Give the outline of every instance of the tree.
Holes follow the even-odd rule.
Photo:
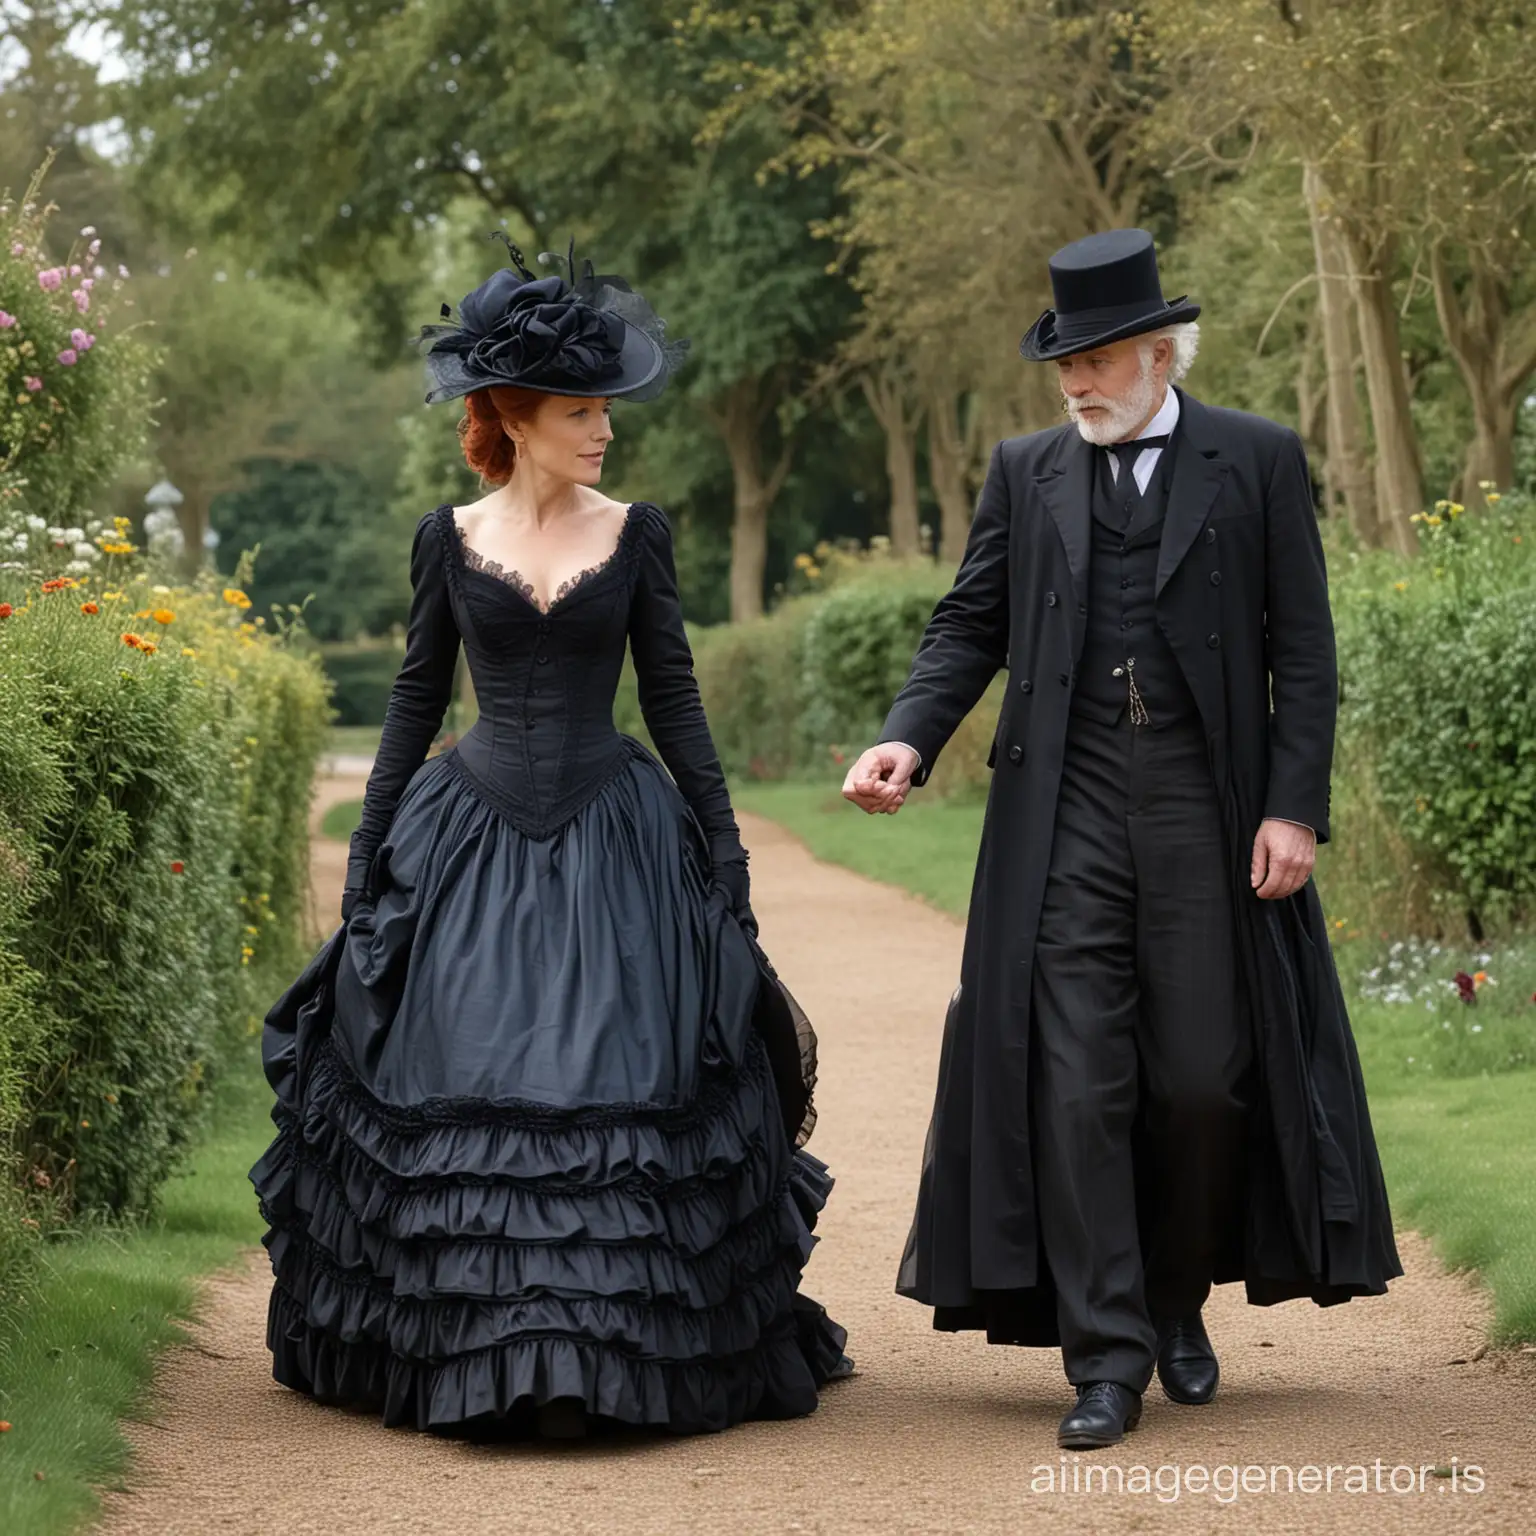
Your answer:
[[[145,187],[194,182],[207,190],[196,218],[218,236],[245,240],[264,268],[343,287],[372,310],[383,356],[397,355],[434,231],[467,198],[537,249],[575,235],[583,248],[637,277],[696,347],[684,387],[718,431],[736,480],[731,609],[740,618],[761,611],[768,517],[793,455],[793,396],[833,337],[850,302],[817,258],[807,226],[832,214],[830,178],[810,177],[788,188],[758,186],[755,170],[775,149],[760,142],[763,122],[743,122],[727,139],[696,145],[696,130],[719,93],[681,0],[533,0],[510,13],[484,0],[361,0],[339,12],[247,5],[244,0],[164,0],[155,6],[121,5],[115,11],[138,76],[125,105],[136,128]]]
[[[886,428],[893,487],[904,484],[916,417],[928,420],[928,472],[945,524],[941,546],[950,558],[961,548],[986,434],[1040,426],[1059,416],[1060,400],[1048,371],[1021,365],[1015,340],[1050,300],[1047,259],[1056,248],[1088,233],[1168,212],[1160,179],[1136,146],[1139,126],[1156,99],[1146,63],[1124,6],[1091,0],[1057,0],[1021,5],[1015,0],[872,0],[829,6],[795,2],[761,5],[722,0],[696,6],[697,21],[733,40],[732,60],[720,70],[738,88],[719,111],[715,126],[766,106],[784,115],[787,137],[774,169],[791,175],[835,167],[848,210],[824,227],[862,300],[861,323],[843,350],[848,365],[872,372],[871,406]],[[907,539],[911,517],[904,489],[893,498],[892,538]],[[896,376],[912,380],[903,391],[891,389]]]

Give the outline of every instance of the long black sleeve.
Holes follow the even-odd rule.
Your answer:
[[[405,655],[391,692],[374,766],[369,778],[360,822],[351,839],[346,884],[348,890],[366,889],[371,861],[385,838],[400,799],[412,775],[421,766],[439,730],[451,700],[460,636],[451,611],[439,514],[425,516],[416,528],[411,555],[412,596]]]
[[[716,867],[741,861],[742,847],[724,775],[705,717],[680,606],[670,528],[662,511],[644,504],[634,512],[647,520],[639,532],[639,566],[629,625],[630,644],[638,681],[639,699],[645,722],[662,760],[697,817],[709,841],[711,861]]]
[[[1338,700],[1335,636],[1328,596],[1326,563],[1313,502],[1304,447],[1294,432],[1288,432],[1274,465],[1265,500],[1266,575],[1265,616],[1272,702],[1268,787],[1264,815],[1312,826],[1320,843],[1329,840],[1330,778]]]
[[[995,448],[973,520],[964,556],[950,591],[940,600],[924,632],[907,681],[894,701],[880,736],[880,742],[904,742],[918,752],[922,763],[912,782],[921,787],[931,773],[941,751],[1007,659],[1009,627],[1009,553],[1011,501],[1003,459],[1003,443]]]

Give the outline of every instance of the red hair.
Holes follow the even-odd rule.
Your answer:
[[[526,423],[533,417],[545,396],[540,392],[513,386],[494,386],[474,391],[465,397],[465,414],[457,427],[467,465],[489,484],[502,485],[510,480],[515,468],[515,445],[505,429],[507,425]]]

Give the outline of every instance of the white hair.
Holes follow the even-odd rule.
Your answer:
[[[1176,384],[1184,380],[1195,360],[1199,345],[1199,325],[1197,321],[1187,321],[1151,333],[1143,338],[1141,349],[1144,369],[1148,366],[1153,346],[1158,339],[1166,338],[1173,344],[1173,354],[1168,371],[1169,382]]]

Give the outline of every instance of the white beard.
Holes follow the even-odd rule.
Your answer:
[[[1084,440],[1092,444],[1105,446],[1126,440],[1152,415],[1157,403],[1157,382],[1150,366],[1150,359],[1144,359],[1141,373],[1126,395],[1117,400],[1096,395],[1075,399],[1063,396],[1066,410]],[[1104,414],[1093,418],[1083,418],[1084,407],[1103,408]]]

